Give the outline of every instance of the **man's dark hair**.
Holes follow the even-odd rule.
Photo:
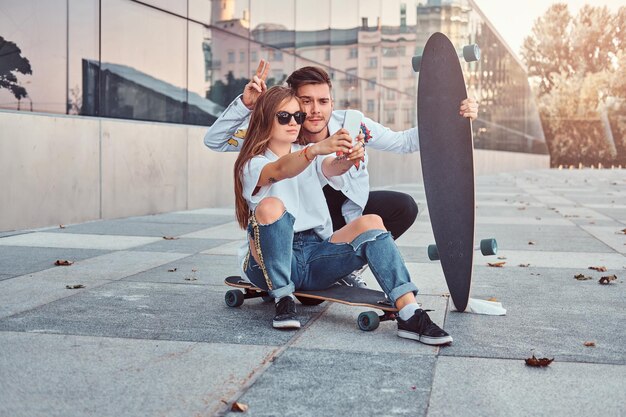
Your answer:
[[[308,66],[300,68],[292,73],[287,79],[286,81],[289,87],[296,91],[297,91],[300,86],[311,84],[327,84],[331,90],[332,88],[332,84],[328,73],[320,67]]]

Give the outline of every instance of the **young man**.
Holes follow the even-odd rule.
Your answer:
[[[370,191],[367,154],[362,164],[351,166],[347,173],[338,178],[329,180],[329,185],[324,187],[324,192],[330,212],[334,230],[338,230],[349,222],[364,214],[376,214],[381,217],[385,226],[396,240],[413,224],[417,216],[417,205],[412,197],[407,194],[393,191]],[[288,85],[295,91],[307,116],[302,128],[302,135],[308,143],[316,143],[336,133],[341,129],[345,115],[345,110],[335,110],[331,92],[332,84],[329,76],[323,69],[316,67],[303,67],[293,72],[287,80]],[[239,151],[242,142],[245,138],[245,130],[251,112],[260,94],[267,89],[265,82],[269,69],[269,64],[262,59],[253,78],[245,87],[242,96],[237,97],[207,132],[204,139],[205,145],[216,151]],[[374,149],[402,154],[416,152],[419,148],[418,132],[416,127],[400,132],[396,132],[364,116],[361,127],[365,145]],[[460,103],[459,115],[474,120],[478,112],[478,103],[471,97]],[[351,278],[353,285],[365,286],[358,273]]]

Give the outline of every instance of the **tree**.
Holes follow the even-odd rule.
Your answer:
[[[32,70],[28,59],[22,56],[20,48],[15,43],[6,40],[0,35],[0,88],[4,88],[9,89],[15,98],[19,100],[28,96],[27,90],[19,84],[15,73],[32,74]]]
[[[216,103],[226,107],[239,95],[243,92],[245,86],[250,80],[246,78],[235,78],[233,72],[229,71],[226,77],[226,83],[220,80],[215,82],[207,93],[206,98]],[[282,84],[287,76],[283,74],[282,78],[278,81],[274,78],[270,78],[265,81],[268,88],[274,85]]]

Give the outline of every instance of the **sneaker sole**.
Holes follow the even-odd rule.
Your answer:
[[[427,336],[421,336],[417,334],[408,331],[398,330],[398,337],[414,340],[420,342],[424,344],[436,346],[451,343],[453,340],[451,336],[447,336],[443,337],[435,338]]]
[[[301,327],[301,323],[297,320],[282,320],[280,321],[273,321],[273,328],[282,329],[290,328],[297,329]]]

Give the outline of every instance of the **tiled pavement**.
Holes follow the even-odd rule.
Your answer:
[[[0,416],[198,416],[225,414],[234,400],[248,405],[250,416],[519,416],[626,415],[626,208],[626,170],[553,171],[547,170],[477,178],[477,238],[497,237],[504,268],[486,266],[497,259],[476,257],[472,297],[484,299],[496,297],[509,312],[503,317],[452,313],[440,264],[428,261],[425,248],[433,239],[421,184],[404,184],[389,188],[412,194],[422,210],[415,225],[397,241],[420,292],[417,300],[434,311],[431,316],[455,338],[450,347],[434,348],[395,337],[395,323],[384,322],[376,332],[360,332],[354,323],[360,309],[326,303],[315,307],[298,306],[305,326],[297,333],[272,330],[273,305],[252,299],[236,310],[224,305],[224,277],[237,273],[235,258],[238,242],[244,235],[234,221],[232,209],[206,209],[72,225],[39,230],[0,233]],[[533,354],[556,358],[548,368],[528,368],[522,360]],[[71,267],[53,266],[57,258],[76,261]],[[599,277],[617,275],[611,285],[599,285]],[[607,272],[590,271],[589,266],[606,266]],[[593,278],[582,282],[573,278],[578,273]],[[66,289],[80,283],[83,289]]]

